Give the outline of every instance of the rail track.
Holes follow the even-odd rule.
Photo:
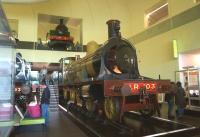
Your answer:
[[[96,116],[88,112],[84,109],[80,107],[73,104],[69,104],[67,107],[60,106],[60,108],[68,116],[75,122],[79,125],[79,127],[85,131],[88,135],[88,136],[95,137],[138,137],[142,136],[151,137],[156,137],[160,136],[165,137],[171,136],[169,137],[181,137],[179,136],[189,137],[194,136],[200,133],[200,128],[198,127],[193,126],[184,124],[169,120],[157,117],[144,117],[140,115],[140,113],[132,111],[130,112],[125,113],[122,123],[115,122],[103,119],[102,117]]]

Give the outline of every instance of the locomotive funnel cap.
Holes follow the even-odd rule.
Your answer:
[[[59,21],[59,24],[62,24],[60,25],[64,24],[64,19],[61,18]]]
[[[118,20],[109,20],[106,22],[108,26],[108,38],[110,39],[112,37],[121,37],[121,33],[119,32],[120,28],[120,21]]]

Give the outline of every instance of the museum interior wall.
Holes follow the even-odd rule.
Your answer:
[[[81,18],[83,21],[83,45],[92,40],[97,41],[99,43],[103,43],[107,38],[107,28],[106,21],[110,19],[117,19],[121,21],[121,31],[124,37],[130,37],[132,34],[130,27],[131,27],[130,18],[130,14],[127,9],[127,5],[126,1],[116,0],[105,0],[101,1],[97,0],[50,0],[47,2],[32,4],[3,4],[6,14],[9,19],[15,19],[19,20],[19,39],[26,41],[37,41],[37,30],[38,26],[37,22],[38,22],[37,18],[38,14],[44,14],[60,16],[77,18]]]
[[[194,19],[187,20],[181,19],[177,16],[185,12],[190,13],[190,9],[194,9],[199,10],[199,3],[196,3],[192,0],[184,0],[184,2],[168,0],[169,14],[166,18],[150,27],[145,27],[144,18],[144,11],[161,0],[153,0],[149,1],[143,0],[100,0],[49,0],[51,1],[38,4],[3,4],[6,13],[9,19],[13,19],[18,20],[18,34],[20,40],[31,41],[37,41],[38,21],[37,14],[44,14],[77,18],[83,19],[82,20],[83,45],[90,41],[94,40],[101,44],[107,40],[107,27],[105,22],[109,19],[117,19],[121,21],[121,33],[125,38],[129,38],[134,45],[136,47],[139,61],[139,65],[141,74],[157,79],[159,74],[162,78],[174,79],[174,71],[179,70],[178,62],[178,58],[174,58],[173,53],[173,40],[177,40],[178,50],[179,54],[194,49],[198,49],[199,45],[199,38],[198,40],[200,25],[200,21],[199,17],[196,13]],[[52,53],[45,52],[45,54],[41,55],[38,59],[32,55],[32,51],[27,50],[25,54],[28,60],[38,60]],[[173,23],[172,18],[176,20],[186,22],[174,27]],[[171,25],[167,26],[163,25],[166,20]],[[166,30],[169,26],[169,30],[161,31],[164,27]],[[57,54],[52,54],[52,57],[56,58]],[[40,55],[39,51],[36,55]],[[136,38],[140,37],[140,39]]]
[[[144,9],[150,4],[148,3],[138,6],[138,13],[140,17],[137,21],[134,22],[136,27],[136,31],[139,32],[132,36],[130,39],[135,45],[138,52],[139,64],[140,69],[143,75],[147,75],[154,78],[158,78],[159,73],[162,78],[169,78],[173,80],[175,79],[174,71],[179,70],[178,58],[174,58],[173,53],[173,40],[177,41],[178,50],[178,54],[190,51],[199,48],[199,33],[200,25],[199,27],[200,22],[199,15],[197,14],[200,9],[199,4],[195,4],[193,1],[185,0],[181,2],[169,0],[169,16],[162,21],[152,26],[153,27],[146,28],[140,24],[144,23]],[[179,15],[182,16],[182,13],[191,14],[195,18],[194,20],[186,18],[179,18]],[[175,26],[176,23],[179,22],[179,26]],[[168,27],[166,22],[169,21]],[[186,23],[185,19],[189,19]],[[135,11],[131,13],[136,13]],[[192,9],[192,13],[190,13]]]

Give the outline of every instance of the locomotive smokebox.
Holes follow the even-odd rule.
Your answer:
[[[119,32],[120,28],[120,21],[118,20],[110,20],[106,22],[108,26],[108,39],[112,38],[113,37],[121,37],[121,33]]]

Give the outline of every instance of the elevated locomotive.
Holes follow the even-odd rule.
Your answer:
[[[62,93],[64,101],[71,101],[78,105],[84,107],[90,112],[91,112],[103,115],[111,120],[117,121],[121,121],[124,113],[125,112],[133,110],[139,110],[143,113],[150,115],[152,114],[155,104],[157,101],[156,94],[167,91],[168,90],[170,81],[168,80],[157,80],[148,78],[140,75],[137,62],[136,50],[132,44],[127,40],[122,38],[120,32],[120,22],[117,20],[110,20],[107,22],[108,26],[108,40],[99,48],[93,53],[88,55],[83,58],[66,65],[65,70],[65,75],[64,80],[65,80],[63,93]]]
[[[70,36],[70,32],[69,32],[67,27],[65,26],[64,21],[63,19],[60,19],[60,24],[54,29],[56,30],[51,30],[49,31],[51,32],[47,33],[47,37],[49,41],[48,44],[49,48],[56,50],[66,50],[71,47],[73,46],[73,37]]]

